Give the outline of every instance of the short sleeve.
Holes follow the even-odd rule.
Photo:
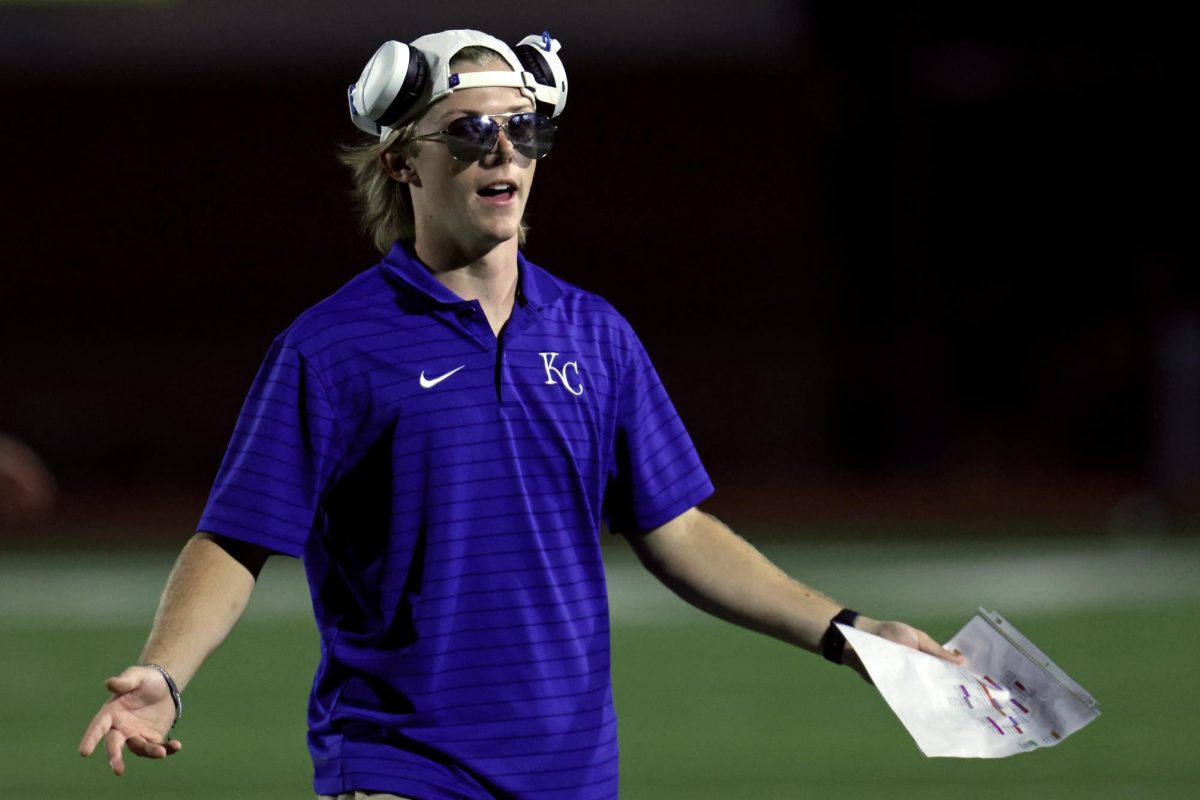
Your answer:
[[[202,530],[255,544],[299,558],[313,529],[322,495],[335,476],[340,463],[337,420],[319,376],[300,352],[277,339],[264,361],[246,399],[198,527]]]
[[[689,436],[644,348],[633,332],[629,330],[628,360],[619,389],[614,457],[609,471],[604,506],[605,516],[613,532],[625,533],[646,531],[664,524],[711,495],[713,487]]]

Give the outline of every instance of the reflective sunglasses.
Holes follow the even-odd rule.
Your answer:
[[[502,114],[464,117],[451,121],[444,130],[414,137],[414,141],[429,140],[441,141],[447,145],[450,155],[456,160],[473,162],[481,160],[496,147],[501,129],[505,132],[507,139],[518,152],[531,159],[540,159],[547,155],[553,145],[556,128],[555,123],[545,116],[535,112],[518,112]],[[502,124],[498,119],[507,119]]]

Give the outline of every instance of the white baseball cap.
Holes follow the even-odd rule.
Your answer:
[[[561,44],[547,33],[525,37],[514,49],[495,37],[475,30],[451,30],[420,37],[408,45],[395,41],[385,42],[368,61],[357,82],[349,87],[348,95],[351,117],[357,127],[383,140],[397,128],[418,115],[431,104],[460,89],[476,87],[515,87],[549,117],[557,116],[565,105],[567,90],[565,70],[557,56]],[[497,52],[511,70],[452,73],[449,64],[459,51],[471,46],[481,46]]]

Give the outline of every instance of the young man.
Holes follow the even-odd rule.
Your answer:
[[[927,635],[908,626],[860,617],[782,573],[698,505],[713,487],[648,358],[628,324],[602,299],[562,282],[526,260],[520,251],[523,214],[539,159],[548,152],[568,87],[553,39],[532,37],[514,49],[477,31],[451,31],[381,48],[351,91],[352,117],[377,140],[349,154],[373,236],[388,251],[380,263],[304,314],[275,341],[247,399],[196,537],[183,549],[139,663],[107,682],[112,694],[85,732],[80,751],[87,756],[103,737],[112,769],[123,772],[122,746],[156,759],[180,750],[168,732],[181,711],[180,693],[245,608],[258,571],[273,552],[304,558],[323,648],[308,709],[316,793],[331,797],[364,790],[411,798],[612,798],[617,792],[616,723],[610,687],[608,614],[599,540],[601,518],[626,538],[648,568],[685,599],[723,618],[843,660],[833,618],[950,659]]]

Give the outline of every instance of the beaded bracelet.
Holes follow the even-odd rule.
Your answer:
[[[160,673],[164,679],[167,685],[171,695],[175,710],[175,719],[172,725],[172,729],[177,724],[182,715],[183,708],[181,694],[175,681],[165,668],[155,663],[146,663],[141,666],[153,669]]]

